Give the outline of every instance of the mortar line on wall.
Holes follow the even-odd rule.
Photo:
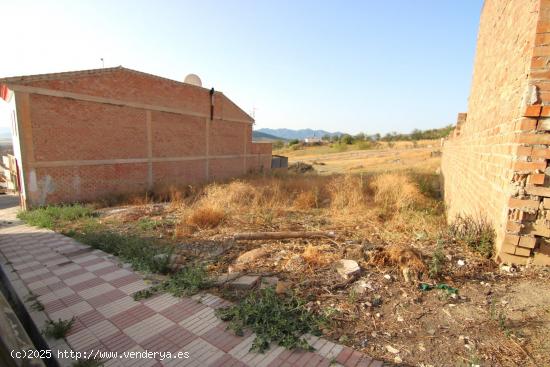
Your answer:
[[[163,162],[193,161],[198,160],[207,160],[207,155],[202,156],[170,157],[156,158],[136,158],[122,159],[100,160],[61,161],[49,161],[35,162],[29,165],[32,167],[51,167],[74,166],[100,165],[105,164],[126,164],[147,163],[150,161],[154,163]],[[215,159],[234,159],[243,158],[243,154],[239,154],[235,155],[222,155],[208,156],[208,160]],[[256,157],[257,154],[247,154],[246,158]],[[271,154],[258,154],[260,156],[271,157]]]

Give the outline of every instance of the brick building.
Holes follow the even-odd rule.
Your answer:
[[[254,171],[270,169],[271,144],[252,142],[252,129],[253,119],[220,92],[120,67],[93,70],[6,78],[0,80],[1,95],[11,109],[14,150],[18,165],[22,203],[26,207],[55,203],[92,200],[115,194],[142,192],[161,186],[189,184],[213,180],[220,180]]]
[[[445,195],[449,221],[459,214],[484,217],[491,221],[497,233],[497,260],[510,263],[550,264],[550,168],[548,164],[550,151],[550,0],[486,0],[482,9],[472,83],[467,114],[459,114],[456,129],[444,143],[442,161]]]

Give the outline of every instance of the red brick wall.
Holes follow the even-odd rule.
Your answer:
[[[152,136],[152,151],[154,157],[202,156],[206,154],[206,130],[205,128],[206,120],[203,118],[172,113],[153,111],[151,116]],[[145,125],[142,120],[143,127]]]
[[[542,52],[537,45],[544,39],[537,32],[546,11],[546,0],[514,0],[508,1],[486,0],[481,15],[473,77],[467,116],[459,116],[457,127],[449,139],[444,142],[442,163],[448,219],[452,221],[459,214],[484,217],[492,222],[497,234],[497,259],[504,262],[525,263],[530,262],[541,263],[541,246],[533,244],[539,240],[526,230],[538,215],[541,198],[526,194],[526,185],[534,185],[546,167],[546,160],[529,156],[531,146],[549,138],[544,132],[533,136],[533,132],[537,125],[538,115],[530,117],[533,107],[544,102],[545,95],[533,88],[533,79],[536,74],[531,65],[546,66],[545,61],[536,56]]]
[[[82,101],[69,100],[40,95],[30,95],[31,113],[32,139],[36,161],[67,161],[136,158],[147,157],[147,140],[145,120],[145,111],[136,109]]]
[[[56,76],[42,76],[7,80],[8,85],[16,92],[17,100],[23,101],[18,107],[18,123],[22,128],[23,169],[26,179],[28,206],[33,206],[59,202],[88,201],[111,195],[140,192],[156,187],[197,183],[209,180],[221,180],[246,173],[270,168],[271,144],[252,144],[252,119],[220,92],[214,94],[215,118],[210,120],[210,90],[204,89],[125,69],[116,68],[93,74],[88,72]]]

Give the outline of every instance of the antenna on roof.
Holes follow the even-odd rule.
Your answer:
[[[105,67],[104,60],[105,59],[101,58],[100,59],[102,63],[102,68],[104,68]]]
[[[194,74],[189,74],[185,77],[184,82],[185,83],[193,85],[200,87],[202,87],[202,82],[198,75]]]

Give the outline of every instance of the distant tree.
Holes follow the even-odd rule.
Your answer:
[[[364,133],[360,132],[361,133],[356,134],[354,137],[355,140],[362,141],[366,140],[365,137],[366,137]]]
[[[300,143],[301,142],[297,139],[292,139],[294,140],[290,140],[288,143],[289,146],[295,145]]]
[[[414,129],[410,136],[412,140],[418,140],[422,138],[423,134],[423,132],[422,131],[418,129]]]
[[[284,142],[281,140],[277,140],[272,143],[272,148],[275,149],[282,149],[284,146]]]
[[[331,140],[331,136],[328,134],[324,134],[326,135],[323,135],[321,139],[324,141],[326,141],[330,142]]]
[[[341,144],[345,144],[349,145],[353,144],[354,140],[352,136],[348,134],[345,134],[340,137],[340,142]]]

